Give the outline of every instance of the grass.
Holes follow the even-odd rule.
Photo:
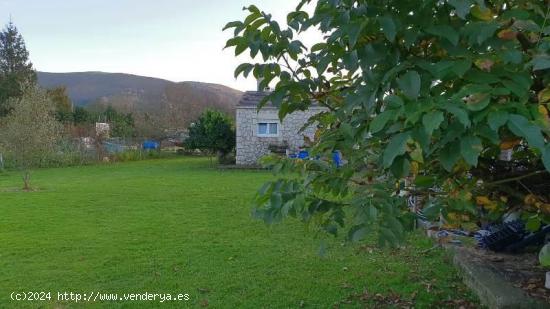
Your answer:
[[[336,305],[342,308],[383,307],[393,301],[395,305],[414,300],[416,307],[444,307],[459,299],[475,302],[472,295],[464,286],[445,253],[440,250],[423,251],[431,247],[430,241],[417,236],[411,237],[409,246],[397,251],[380,250],[369,243],[358,245],[344,245],[340,239],[329,239],[327,256],[322,257],[317,254],[320,241],[300,223],[290,220],[276,226],[268,227],[250,217],[250,200],[255,191],[270,175],[264,171],[218,170],[210,167],[207,158],[179,158],[79,167],[36,170],[31,181],[39,190],[32,192],[20,192],[20,176],[14,172],[0,174],[0,308],[18,307],[29,308],[135,308],[173,308],[190,307],[235,308],[328,308]],[[190,298],[187,302],[138,301],[134,302],[75,302],[57,300],[57,291],[84,293],[91,291],[106,293],[188,293]],[[11,291],[51,291],[52,300],[48,302],[15,302],[10,300]]]

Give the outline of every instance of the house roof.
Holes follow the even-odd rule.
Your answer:
[[[263,98],[269,94],[269,92],[265,91],[246,91],[241,98],[237,106],[240,107],[256,107],[260,103]],[[267,102],[266,106],[272,106],[271,102]]]
[[[241,98],[238,104],[237,103],[237,107],[257,107],[263,98],[270,94],[270,92],[268,91],[246,91]],[[264,107],[268,107],[275,108],[275,107],[269,100],[264,106]],[[312,102],[311,107],[320,107],[318,103],[316,101]]]

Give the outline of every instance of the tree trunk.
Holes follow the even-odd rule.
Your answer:
[[[24,187],[23,190],[26,191],[30,191],[30,172],[28,171],[24,171],[23,176]]]

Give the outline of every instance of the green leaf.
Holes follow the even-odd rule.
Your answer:
[[[526,88],[522,85],[512,81],[506,80],[502,80],[501,83],[514,94],[521,98],[527,96],[529,93],[529,88]]]
[[[374,117],[370,124],[370,132],[374,134],[382,130],[386,125],[389,120],[394,116],[395,112],[396,111],[388,110]]]
[[[357,42],[358,39],[363,29],[365,24],[362,22],[358,22],[350,24],[349,28],[348,33],[350,48],[353,48]]]
[[[365,239],[364,238],[368,232],[368,228],[363,225],[358,225],[351,228],[348,235],[349,239],[353,242],[357,242],[363,239]]]
[[[400,107],[404,105],[404,103],[402,99],[398,96],[394,95],[390,95],[386,97],[385,100],[387,103],[387,107],[390,108],[395,109]]]
[[[468,164],[475,167],[478,163],[478,158],[480,154],[483,149],[482,141],[477,137],[471,135],[462,138],[460,142],[460,152],[462,156]]]
[[[246,43],[247,42],[242,42],[238,44],[235,49],[235,56],[237,56],[241,54],[241,53],[245,51],[248,46]]]
[[[457,15],[458,16],[462,19],[466,19],[466,15],[470,12],[472,1],[468,0],[448,0],[448,3],[455,8],[455,11]]]
[[[442,206],[440,203],[436,203],[431,201],[429,201],[427,205],[427,206],[422,209],[422,214],[428,218],[429,220],[433,220],[438,219],[439,216],[441,212]]]
[[[533,66],[533,69],[534,71],[547,69],[550,68],[550,56],[546,54],[544,55],[538,55],[534,56],[532,61],[531,62]]]
[[[477,94],[473,94],[468,100],[466,106],[469,110],[474,111],[478,111],[482,110],[488,106],[492,97],[489,94],[485,93],[479,93]]]
[[[260,14],[260,11],[257,6],[253,5],[251,5],[246,8],[246,9],[252,13],[259,14]]]
[[[544,148],[544,138],[539,127],[529,122],[524,116],[515,114],[510,114],[508,121],[508,127],[512,133],[513,133],[517,136],[522,137],[526,139],[529,146],[533,147],[542,151]]]
[[[384,17],[379,17],[379,19],[380,25],[384,34],[389,41],[392,42],[395,40],[396,32],[396,27],[394,22],[392,18],[388,16],[382,16]]]
[[[246,18],[244,22],[245,25],[248,25],[255,21],[257,19],[261,17],[261,13],[257,12],[252,12],[254,13],[249,14]]]
[[[233,21],[228,23],[223,27],[222,31],[225,31],[227,29],[241,26],[244,24],[240,21]]]
[[[419,95],[420,91],[421,83],[420,75],[415,71],[409,71],[399,78],[397,81],[399,87],[408,98],[412,99],[416,99]]]
[[[393,162],[390,168],[390,170],[395,177],[398,178],[402,178],[408,175],[409,175],[410,169],[410,161],[402,156],[398,156]]]
[[[279,209],[282,205],[282,197],[280,193],[278,192],[273,192],[271,195],[270,203],[270,207],[275,209]]]
[[[443,122],[444,118],[443,112],[439,111],[435,111],[427,113],[423,116],[422,121],[422,122],[427,133],[430,135],[432,134],[434,130],[438,129],[442,122]]]
[[[379,243],[382,247],[387,244],[391,247],[397,247],[399,243],[399,239],[396,236],[393,231],[387,228],[381,227],[379,231]]]
[[[481,45],[488,39],[493,36],[496,30],[500,28],[500,26],[496,21],[490,22],[473,22],[471,21],[461,28],[461,32],[468,38],[468,43],[472,45]]]
[[[250,73],[250,72],[253,68],[255,66],[249,63],[242,63],[235,69],[234,76],[236,79],[242,72],[245,77]]]
[[[439,157],[440,162],[444,168],[446,170],[450,172],[460,157],[460,144],[457,140],[446,145],[445,146],[440,152]]]
[[[429,176],[417,175],[414,182],[415,186],[421,188],[428,188],[434,186],[436,181],[436,178],[432,176]]]
[[[426,29],[427,33],[435,35],[439,37],[447,39],[449,42],[455,46],[458,44],[459,39],[459,35],[457,31],[450,26],[448,25],[436,25],[438,26],[433,26]]]
[[[489,126],[492,130],[497,131],[501,126],[505,125],[508,120],[508,113],[504,111],[494,111],[490,112],[487,119],[488,121]]]
[[[453,70],[453,66],[455,65],[454,61],[443,60],[435,63],[432,63],[421,61],[418,62],[417,65],[422,68],[428,71],[437,79],[441,79],[445,77],[449,72]]]
[[[327,47],[327,43],[323,42],[322,43],[318,43],[312,46],[311,48],[311,52],[316,52],[321,50]]]
[[[285,218],[288,214],[290,209],[292,209],[293,204],[293,200],[290,200],[286,202],[281,209],[281,213]]]
[[[540,220],[537,216],[533,216],[528,219],[526,225],[526,229],[531,232],[535,232],[539,230],[541,225],[541,221]]]
[[[517,64],[521,63],[523,55],[520,51],[514,50],[506,50],[502,52],[502,59],[508,62],[512,63]]]
[[[393,136],[383,152],[383,164],[384,168],[390,167],[397,156],[402,155],[406,152],[406,145],[408,140],[410,136],[410,132],[403,132]]]
[[[458,119],[461,124],[466,128],[470,127],[471,123],[468,113],[463,109],[453,105],[449,104],[445,106],[446,110]]]
[[[402,223],[394,217],[393,216],[389,216],[386,218],[386,222],[389,227],[396,236],[400,239],[404,236],[404,229]]]
[[[470,69],[472,65],[472,61],[465,59],[467,60],[463,60],[455,61],[455,64],[452,69],[455,74],[460,77],[463,77],[466,72]]]
[[[539,231],[541,223],[539,218],[536,216],[532,217],[530,217],[525,225],[528,231],[533,232]]]

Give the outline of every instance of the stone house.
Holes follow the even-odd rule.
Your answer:
[[[306,111],[297,111],[286,116],[282,123],[278,117],[278,109],[272,105],[267,104],[258,111],[257,109],[258,105],[261,101],[269,92],[263,91],[247,91],[243,95],[236,109],[236,165],[256,165],[261,157],[270,153],[273,148],[283,148],[292,153],[298,152],[300,148],[304,147],[306,137],[313,140],[316,128],[314,125],[299,133],[299,131],[311,116],[326,110],[326,108],[318,106],[312,106]]]

